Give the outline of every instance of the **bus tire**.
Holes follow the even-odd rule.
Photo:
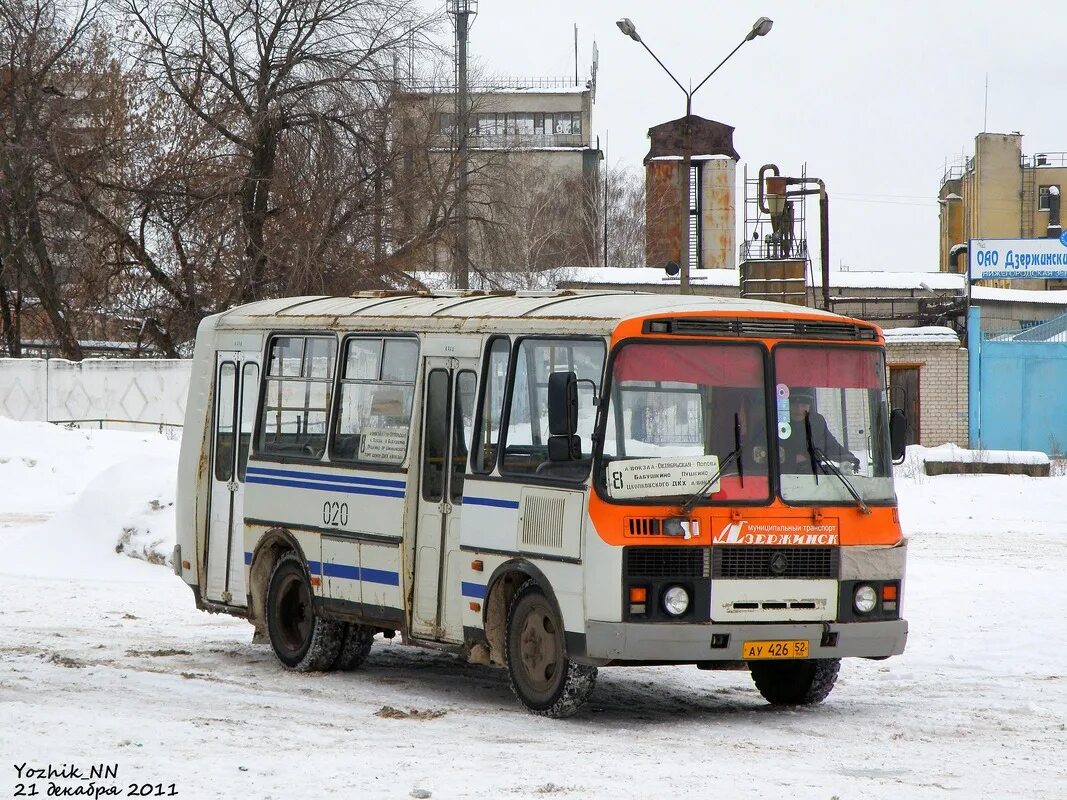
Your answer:
[[[595,685],[597,668],[575,663],[567,655],[563,625],[541,588],[534,580],[528,580],[516,592],[509,605],[506,624],[505,660],[513,693],[524,707],[532,713],[551,718],[565,718],[574,715],[589,698]]]
[[[301,672],[322,671],[330,669],[337,659],[343,643],[344,623],[318,616],[313,605],[313,594],[307,572],[301,559],[294,553],[287,553],[278,560],[273,569],[268,585],[266,607],[268,635],[273,649],[280,662],[288,669]]]
[[[820,703],[829,695],[835,684],[840,668],[840,659],[815,659],[794,661],[759,661],[749,662],[749,668],[756,687],[765,700],[773,705],[784,706],[810,705]]]
[[[371,651],[376,629],[360,624],[350,623],[345,625],[343,641],[333,668],[342,671],[350,671],[359,668],[364,662]]]

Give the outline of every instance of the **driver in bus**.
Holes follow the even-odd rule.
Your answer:
[[[796,388],[790,392],[789,402],[791,433],[787,439],[780,439],[780,458],[783,473],[803,473],[812,471],[811,458],[805,420],[810,424],[810,445],[819,450],[829,459],[842,465],[849,465],[854,473],[860,465],[860,460],[834,438],[824,417],[813,409],[814,401],[814,391],[807,388]]]

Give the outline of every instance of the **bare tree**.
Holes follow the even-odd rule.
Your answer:
[[[59,0],[0,0],[0,49],[4,61],[0,67],[0,317],[4,327],[8,352],[15,356],[21,353],[21,310],[29,294],[40,307],[64,356],[78,360],[82,354],[69,293],[78,272],[78,263],[92,247],[92,239],[72,212],[62,171],[55,168],[58,158],[85,158],[84,136],[102,116],[97,109],[99,85],[107,79],[93,25],[98,8],[87,1],[72,6]]]
[[[607,195],[606,208],[607,267],[646,267],[645,248],[645,219],[646,215],[644,182],[640,174],[619,166],[608,169],[605,182]]]
[[[374,195],[373,183],[383,166],[373,155],[381,150],[378,132],[395,58],[429,22],[411,0],[326,0],[310,4],[302,0],[279,0],[267,8],[254,0],[151,0],[148,4],[125,0],[124,11],[138,22],[147,40],[143,56],[162,89],[180,100],[218,140],[218,152],[230,172],[231,185],[219,188],[234,199],[233,217],[238,223],[242,250],[236,278],[238,302],[272,295],[294,288],[288,260],[294,256],[292,232],[327,209],[327,222],[317,230],[318,243],[302,243],[305,268],[313,256],[323,254],[323,241],[339,241],[360,204],[322,208],[324,183],[309,181],[300,189],[300,170],[310,167],[318,178],[340,183],[349,195]]]
[[[598,195],[595,175],[575,175],[554,168],[551,161],[531,159],[529,153],[523,153],[521,158],[509,158],[506,153],[502,160],[483,172],[471,184],[472,206],[479,210],[473,238],[476,270],[484,275],[495,273],[530,273],[595,263],[597,242]]]

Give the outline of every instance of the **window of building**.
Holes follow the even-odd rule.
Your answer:
[[[558,112],[553,115],[554,119],[554,127],[553,132],[557,134],[581,134],[581,112]]]
[[[553,113],[515,112],[502,113],[492,112],[484,112],[471,115],[471,132],[483,137],[492,136],[548,136],[560,134],[571,134],[580,135],[582,131],[582,121],[581,112],[557,112]],[[454,115],[449,113],[438,114],[438,124],[437,129],[439,133],[451,133],[454,125]]]
[[[1049,198],[1051,185],[1039,186],[1038,193],[1038,211],[1049,211],[1050,207]],[[1055,187],[1057,192],[1061,189],[1057,184]]]
[[[418,357],[418,342],[413,338],[360,338],[347,339],[340,385],[337,420],[331,443],[331,460],[354,461],[397,466],[406,458]]]
[[[522,136],[534,134],[534,113],[523,113],[510,114],[509,116],[512,121],[513,129],[516,134]]]
[[[506,115],[494,113],[480,113],[476,115],[477,131],[477,135],[482,136],[491,136],[500,135],[504,132],[505,120]]]
[[[326,336],[277,336],[270,343],[257,449],[260,454],[301,458],[320,459],[325,449],[336,350],[336,339]]]

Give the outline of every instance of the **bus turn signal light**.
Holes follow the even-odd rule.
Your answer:
[[[647,591],[646,587],[632,586],[629,590],[629,599],[631,603],[645,603],[647,600]]]
[[[882,587],[882,599],[885,600],[893,601],[897,600],[897,589],[896,585],[888,584]]]

